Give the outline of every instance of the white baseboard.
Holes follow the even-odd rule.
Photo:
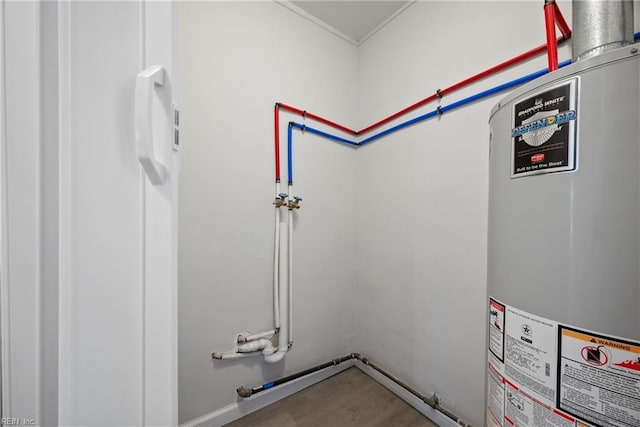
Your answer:
[[[460,427],[460,425],[440,412],[432,408],[421,400],[397,384],[375,370],[359,361],[354,364],[358,368],[374,380],[382,385],[413,407],[440,427]]]
[[[181,427],[218,427],[231,422],[258,410],[299,391],[326,379],[347,369],[354,366],[354,360],[348,360],[338,365],[327,368],[317,372],[281,385],[272,388],[250,397],[231,404],[203,416],[198,417],[181,424]]]

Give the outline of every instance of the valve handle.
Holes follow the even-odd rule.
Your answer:
[[[294,196],[294,200],[299,202],[303,200],[302,198],[298,196]]]
[[[285,199],[288,197],[288,194],[284,193],[279,193],[278,196],[279,197],[284,200]]]

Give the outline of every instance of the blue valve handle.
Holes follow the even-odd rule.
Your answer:
[[[279,193],[278,196],[279,197],[282,199],[286,199],[288,196],[288,194],[284,193]]]
[[[299,202],[300,201],[304,200],[302,198],[298,196],[294,196],[294,200]]]

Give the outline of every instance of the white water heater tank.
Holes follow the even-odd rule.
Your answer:
[[[491,135],[490,157],[487,314],[488,322],[486,424],[490,426],[575,426],[640,427],[640,45],[631,45],[595,56],[549,74],[516,90],[493,108],[490,119]]]

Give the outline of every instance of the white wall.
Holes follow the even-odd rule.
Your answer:
[[[356,48],[273,2],[202,2],[178,4],[179,28],[178,55],[182,116],[182,170],[180,179],[179,308],[179,377],[180,421],[201,416],[236,401],[235,388],[243,384],[253,386],[352,352],[352,292],[355,281],[354,253],[355,245],[355,150],[309,135],[295,134],[295,194],[304,198],[303,206],[296,214],[295,226],[294,317],[294,346],[282,363],[266,365],[260,358],[240,361],[211,361],[211,351],[229,351],[235,334],[243,330],[260,331],[273,325],[272,288],[274,193],[273,110],[275,101],[290,104],[341,122],[354,123],[357,80]],[[288,121],[302,119],[282,111],[281,126],[283,188],[286,192],[286,130]]]

